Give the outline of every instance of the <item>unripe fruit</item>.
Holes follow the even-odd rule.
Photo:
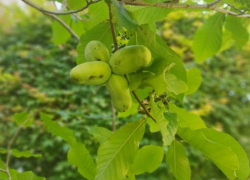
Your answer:
[[[116,74],[126,74],[138,71],[139,70],[143,67],[145,67],[150,63],[151,59],[151,53],[148,48],[142,45],[131,45],[133,46],[128,46],[116,51],[110,59],[109,63],[111,67],[112,72],[113,72]]]
[[[107,64],[110,58],[109,50],[107,48],[103,43],[99,41],[93,40],[94,41],[90,41],[87,45],[85,49],[85,55],[86,61],[100,61],[107,62]]]
[[[109,65],[107,63],[99,61],[95,61],[91,62],[86,62],[75,67],[70,71],[70,77],[75,81],[80,84],[93,85],[101,85],[106,82],[109,78],[111,74],[111,70]]]
[[[129,109],[132,105],[132,100],[130,92],[128,85],[127,79],[123,76],[114,74],[112,74],[106,84],[106,86],[110,94],[114,108],[119,112],[123,112]]]

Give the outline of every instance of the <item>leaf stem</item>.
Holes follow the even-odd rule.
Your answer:
[[[141,106],[144,110],[147,116],[151,118],[155,123],[157,123],[156,119],[153,117],[144,105],[140,100],[138,96],[135,91],[132,91],[132,93]]]
[[[114,46],[114,52],[118,50],[118,45],[116,37],[115,28],[114,24],[113,23],[112,7],[110,3],[108,4],[109,12],[109,17],[111,30]],[[112,103],[112,130],[115,131],[116,131],[116,111]]]
[[[116,37],[115,27],[113,22],[112,7],[110,3],[108,4],[109,10],[109,16],[111,29],[113,41],[114,43],[114,52],[118,50],[118,45]]]
[[[12,137],[8,143],[7,149],[7,153],[6,164],[5,162],[6,169],[5,171],[8,176],[8,179],[10,180],[11,178],[11,176],[9,170],[9,164],[11,157],[11,148],[19,133],[24,126],[30,119],[30,117],[28,117],[21,125],[20,124]]]

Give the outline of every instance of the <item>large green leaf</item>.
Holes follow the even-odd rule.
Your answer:
[[[114,5],[113,12],[115,18],[117,18],[117,20],[116,22],[119,28],[124,29],[122,28],[129,29],[137,29],[138,27],[138,25],[134,18],[133,13],[127,9],[125,7],[122,1],[110,0],[113,5]]]
[[[151,96],[150,100],[151,114],[154,118],[156,120],[156,124],[151,118],[148,118],[148,124],[149,122],[151,132],[155,132],[160,131],[162,136],[162,140],[165,147],[166,146],[172,142],[168,142],[169,139],[167,138],[169,134],[169,132],[167,128],[169,121],[165,118],[164,113],[166,110],[167,109],[159,108],[157,105],[154,101],[154,100]]]
[[[195,68],[190,68],[192,69],[187,70],[187,81],[188,91],[184,94],[188,95],[193,93],[196,92],[200,85],[202,81],[202,78],[200,70]]]
[[[194,114],[189,112],[184,109],[178,107],[174,104],[169,104],[170,111],[176,113],[178,118],[179,126],[182,127],[188,127],[192,129],[193,130],[204,128],[206,128],[206,127],[202,119],[198,116]]]
[[[87,31],[81,36],[80,41],[77,47],[78,56],[76,60],[77,64],[80,64],[86,61],[84,53],[86,45],[91,41],[93,40],[97,40],[100,41],[106,45],[106,46],[109,50],[111,53],[111,46],[113,42],[112,40],[112,36],[110,27],[110,23],[106,22],[107,23],[101,23],[94,27],[90,30]]]
[[[64,43],[70,39],[71,35],[65,27],[61,25],[58,21],[54,20],[52,26],[53,34],[52,39],[53,43],[57,45],[60,44]],[[58,17],[66,23],[66,24],[70,26],[71,20],[71,16],[69,15],[63,15]]]
[[[249,173],[249,169],[247,157],[244,151],[240,146],[234,139],[229,136],[227,136],[223,133],[219,133],[214,130],[210,129],[201,129],[193,131],[189,128],[178,128],[178,135],[187,142],[201,152],[217,166],[229,179],[235,179],[238,175],[240,179],[246,179],[241,177],[246,177]]]
[[[75,10],[79,9],[83,7],[87,4],[87,1],[85,0],[67,0],[67,4],[70,9]]]
[[[219,51],[219,53],[231,47],[234,42],[233,38],[232,37],[232,33],[230,31],[226,30],[223,31],[222,39],[222,43],[221,47]]]
[[[153,26],[152,28],[156,29],[155,26],[155,22],[160,20],[167,16],[172,10],[172,9],[161,8],[155,7],[143,7],[131,6],[133,7],[129,8],[134,14],[136,19],[137,19],[138,24],[150,24],[148,25]]]
[[[97,164],[97,174],[94,180],[120,180],[124,179],[129,169],[133,162],[133,160],[137,152],[139,145],[140,140],[141,140],[144,133],[146,121],[143,119],[138,121],[126,124],[108,138],[108,140],[101,145],[98,151]]]
[[[33,119],[28,116],[30,116],[28,112],[25,111],[20,113],[15,113],[13,116],[13,118],[18,126],[22,125],[22,124],[25,126],[28,126],[32,124],[33,120]],[[24,124],[23,124],[28,118],[31,118]]]
[[[164,154],[164,150],[162,147],[158,146],[150,145],[146,145],[148,146],[143,146],[143,147],[139,149],[134,159],[134,161],[130,171],[133,174],[137,175],[141,174],[145,172],[151,173],[157,169],[160,165],[162,161]]]
[[[51,117],[44,113],[40,113],[40,117],[49,132],[50,132],[54,135],[59,136],[65,140],[65,141],[69,141],[70,139],[75,137],[73,131],[65,127],[63,127],[54,122],[53,122]]]
[[[96,165],[93,160],[85,146],[85,145],[79,142],[75,142],[77,141],[75,139],[71,139],[69,143],[70,143],[70,148],[68,152],[68,162],[73,165],[75,165],[78,169],[78,171],[81,175],[90,180],[93,180],[95,176],[96,172]]]
[[[166,144],[167,146],[171,144],[173,140],[174,141],[175,140],[175,136],[177,132],[178,126],[177,115],[173,113],[165,112],[167,113],[164,113],[165,118],[167,119],[169,123],[168,122],[167,129],[169,133],[165,138],[167,143]]]
[[[93,135],[96,140],[101,143],[105,142],[110,136],[112,133],[113,135],[113,132],[105,128],[101,127],[93,126],[95,127],[91,127],[89,131],[89,133]]]
[[[225,14],[220,13],[216,13],[216,14],[212,16],[197,30],[195,34],[192,48],[194,52],[196,62],[202,62],[207,58],[213,55],[220,49],[222,41],[222,30],[225,19]]]
[[[89,30],[100,23],[101,22],[109,18],[109,12],[107,4],[103,1],[100,1],[100,2],[93,4],[90,7],[89,5],[88,12],[89,16],[88,21],[84,22],[84,27],[88,30]]]
[[[12,180],[45,180],[45,179],[44,177],[40,177],[36,175],[32,172],[31,171],[27,171],[22,173],[15,175],[17,176],[12,177]]]
[[[248,7],[250,7],[250,1],[248,0],[235,0],[233,1],[242,5],[244,5]]]
[[[188,159],[185,151],[185,147],[179,142],[175,140],[171,144],[166,155],[166,161],[170,168],[177,180],[190,180],[191,178],[191,171]]]
[[[232,33],[232,37],[235,41],[238,48],[242,47],[244,45],[248,42],[249,34],[246,28],[244,27],[242,22],[241,19],[233,16],[227,16],[226,19],[225,28]]]
[[[176,96],[177,95],[184,93],[188,90],[188,87],[185,82],[177,78],[176,76],[169,72],[167,72],[166,71],[165,76],[166,87],[169,92],[173,92]]]
[[[207,138],[212,141],[220,144],[230,148],[237,156],[239,163],[239,169],[235,171],[238,179],[246,179],[249,175],[249,161],[246,153],[239,143],[232,137],[230,135],[220,132],[216,131],[212,129],[204,129],[200,130],[204,135]],[[220,166],[221,171],[223,167],[218,164],[215,165]],[[231,170],[230,170],[233,175],[235,172]],[[226,171],[226,169],[223,170]]]

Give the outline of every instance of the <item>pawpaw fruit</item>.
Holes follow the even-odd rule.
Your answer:
[[[101,85],[105,83],[109,78],[111,74],[111,70],[109,65],[107,63],[99,61],[92,61],[90,62],[86,62],[76,66],[70,71],[70,75],[71,79],[75,81],[80,84],[93,85]]]
[[[142,45],[131,45],[118,50],[111,56],[109,63],[111,67],[112,72],[116,74],[121,74],[119,75],[135,72],[146,66],[150,63],[151,59],[151,53],[148,48]]]
[[[94,41],[90,41],[86,46],[85,51],[85,55],[86,61],[102,61],[108,63],[108,62],[110,58],[109,50],[107,48],[103,43],[99,41],[93,40]]]
[[[127,80],[124,76],[115,74],[112,74],[106,84],[107,89],[110,94],[114,108],[119,112],[123,112],[129,109],[132,105],[132,99],[129,88]]]

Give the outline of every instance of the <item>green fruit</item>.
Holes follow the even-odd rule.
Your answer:
[[[106,82],[109,78],[111,74],[111,70],[109,65],[107,63],[99,61],[95,61],[91,62],[86,62],[75,67],[70,71],[70,77],[75,81],[80,84],[93,85],[100,85]]]
[[[144,67],[145,67],[150,63],[151,59],[151,53],[148,48],[142,45],[131,45],[133,46],[128,46],[117,51],[116,51],[110,59],[109,63],[111,67],[112,72],[113,72],[116,74],[126,74],[138,71],[139,70]]]
[[[109,50],[107,48],[103,43],[99,41],[93,40],[94,41],[90,41],[87,45],[85,49],[85,55],[86,61],[100,61],[107,62],[107,64],[110,58]]]
[[[106,86],[110,94],[114,108],[119,112],[123,112],[129,109],[132,105],[132,100],[130,92],[128,85],[127,79],[123,76],[114,74],[112,74],[106,84]]]

